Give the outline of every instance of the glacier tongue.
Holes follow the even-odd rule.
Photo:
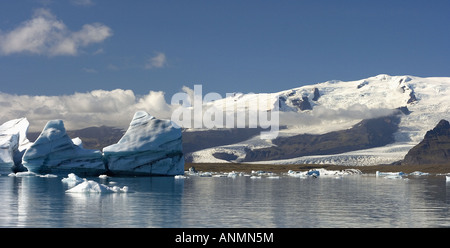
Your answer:
[[[144,111],[139,111],[135,113],[128,129],[122,138],[115,144],[103,148],[104,157],[109,171],[117,175],[175,175],[184,174],[184,157],[182,151],[182,138],[181,129],[175,128],[170,120],[160,120],[155,118]]]
[[[29,171],[37,173],[60,173],[75,172],[83,174],[98,174],[106,172],[101,151],[84,149],[74,143],[67,134],[62,120],[52,120],[47,123],[39,137],[26,151],[23,157],[23,164]]]

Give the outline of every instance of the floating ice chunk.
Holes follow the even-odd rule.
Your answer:
[[[110,177],[109,176],[104,174],[97,176],[102,179],[106,179]]]
[[[121,188],[117,186],[109,187],[107,186],[91,180],[86,180],[81,183],[70,189],[66,190],[67,193],[119,193],[123,192],[124,193],[128,192],[128,188],[129,187],[125,186]]]
[[[73,186],[84,181],[85,180],[79,177],[75,174],[74,173],[70,173],[67,178],[64,178],[60,180],[64,183],[66,183]]]
[[[267,179],[280,179],[280,177],[278,176],[268,176]]]
[[[416,171],[411,173],[408,175],[418,176],[422,176],[429,175],[429,173],[422,172],[418,171]]]
[[[395,177],[397,176],[401,177],[406,175],[405,173],[401,172],[382,172],[376,171],[376,176],[378,177],[382,176],[387,177],[387,176],[391,177]]]
[[[403,177],[399,175],[387,175],[389,176],[384,176],[385,179],[403,179]]]
[[[316,170],[311,170],[306,173],[307,176],[318,177],[320,176],[320,171]]]
[[[288,174],[288,176],[300,178],[304,178],[307,177],[306,173],[308,172],[298,172],[290,170],[289,170],[287,174]]]
[[[228,177],[228,174],[216,174],[211,177],[213,177],[217,178],[218,177]]]
[[[45,174],[43,175],[38,175],[39,177],[46,178],[55,178],[59,176],[52,174]]]
[[[203,172],[199,173],[199,176],[202,177],[212,177],[212,172]]]
[[[183,179],[188,178],[186,176],[182,175],[177,175],[173,178],[178,179]]]
[[[35,176],[39,175],[33,172],[25,171],[27,172],[22,172],[12,173],[8,174],[8,176],[13,177],[26,177]]]
[[[235,178],[238,174],[234,171],[230,172],[227,174],[227,177],[230,177]]]

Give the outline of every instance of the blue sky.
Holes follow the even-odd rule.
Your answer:
[[[203,84],[203,92],[217,92],[224,95],[229,92],[275,92],[301,86],[331,80],[356,80],[384,73],[392,75],[437,76],[450,76],[450,0],[402,1],[398,0],[356,1],[345,0],[337,1],[313,0],[309,1],[221,0],[200,1],[88,0],[6,0],[0,2],[0,92],[21,95],[64,95],[95,90],[131,89],[135,94],[146,94],[150,91],[164,91],[167,99],[184,86],[192,87],[196,84]]]

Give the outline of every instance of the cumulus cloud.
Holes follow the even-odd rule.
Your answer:
[[[145,69],[163,68],[167,66],[168,65],[166,56],[164,53],[158,52],[157,52],[154,57],[150,58],[145,65]]]
[[[30,131],[41,131],[42,129],[49,120],[62,119],[65,123],[66,128],[74,130],[91,126],[99,126],[104,125],[118,127],[127,128],[135,112],[139,110],[144,110],[157,118],[166,119],[170,119],[170,114],[173,107],[166,103],[163,92],[150,91],[147,95],[140,96],[136,96],[133,91],[129,90],[116,89],[111,91],[99,90],[83,93],[76,93],[71,95],[51,96],[43,96],[13,95],[0,92],[0,107],[2,110],[0,113],[0,124],[12,119],[27,117],[30,123]]]
[[[8,94],[0,92],[0,125],[7,121],[23,117],[27,117],[30,123],[30,131],[36,132],[41,130],[49,120],[62,119],[67,129],[74,130],[92,126],[99,126],[103,125],[123,128],[127,128],[133,116],[136,111],[143,110],[160,119],[171,119],[173,113],[180,107],[180,103],[176,101],[167,103],[165,93],[161,91],[151,91],[143,95],[137,95],[131,90],[116,89],[111,91],[103,90],[95,90],[88,92],[56,96],[37,96]],[[279,125],[296,126],[305,132],[315,133],[321,133],[350,127],[360,120],[388,115],[392,113],[393,109],[371,108],[361,104],[356,104],[343,108],[331,109],[318,105],[312,111],[298,112],[279,112]],[[184,86],[181,93],[187,97],[183,101],[191,102],[194,95],[194,90]],[[215,111],[205,104],[202,111]],[[186,113],[193,115],[192,108]],[[194,121],[202,121],[201,118]]]
[[[14,29],[8,32],[0,32],[0,50],[1,54],[6,55],[21,53],[25,53],[52,56],[65,55],[74,55],[78,54],[80,48],[85,47],[91,44],[102,42],[112,35],[112,30],[107,26],[100,23],[84,24],[80,31],[70,31],[67,26],[47,9],[36,9],[31,19],[22,23]]]

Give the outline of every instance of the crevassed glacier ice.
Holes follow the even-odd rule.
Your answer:
[[[31,144],[27,138],[26,135],[29,125],[29,121],[25,118],[20,118],[18,119],[14,119],[4,123],[0,127],[0,173],[7,173],[19,171],[24,171],[21,168],[22,156],[24,152]]]
[[[182,150],[182,136],[181,129],[175,127],[170,120],[161,120],[155,118],[144,111],[138,111],[135,114],[124,136],[115,144],[103,148],[104,156],[108,170],[112,173],[118,175],[177,175],[184,174],[184,158]]]
[[[106,170],[101,152],[97,150],[90,150],[81,148],[79,145],[73,143],[73,142],[67,134],[62,120],[52,120],[47,123],[37,140],[28,148],[23,156],[23,165],[30,171],[37,173],[55,173],[57,174],[70,172],[74,172],[82,174],[91,175],[100,174],[106,172]]]

